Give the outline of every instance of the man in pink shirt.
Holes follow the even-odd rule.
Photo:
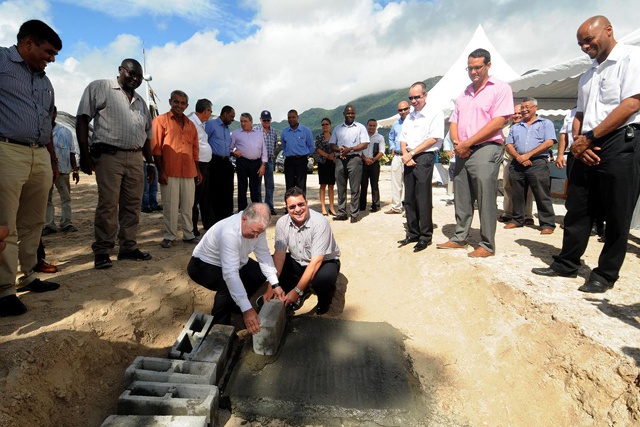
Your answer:
[[[509,85],[489,76],[491,61],[490,53],[484,49],[477,49],[469,54],[467,71],[472,82],[457,99],[454,111],[450,119],[450,132],[457,160],[454,174],[456,227],[454,235],[448,242],[436,245],[440,249],[465,249],[474,213],[474,201],[477,201],[480,218],[480,228],[481,238],[478,247],[467,256],[483,258],[495,255],[495,237],[497,218],[496,198],[497,194],[497,179],[502,156],[502,145],[504,141],[502,130],[514,110],[512,91]]]

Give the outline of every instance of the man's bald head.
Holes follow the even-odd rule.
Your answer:
[[[581,24],[577,32],[577,39],[582,51],[589,55],[590,59],[596,59],[600,64],[606,59],[616,43],[613,34],[613,29],[611,24],[606,16],[598,15],[589,18]]]

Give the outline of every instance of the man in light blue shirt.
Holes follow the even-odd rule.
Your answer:
[[[297,111],[292,109],[288,113],[288,119],[289,127],[282,131],[281,136],[282,147],[285,158],[284,169],[285,167],[285,182],[286,190],[295,186],[301,188],[306,194],[307,166],[308,158],[312,155],[315,150],[315,143],[310,129],[304,126],[299,124]]]
[[[235,120],[235,110],[229,106],[223,106],[218,118],[206,122],[205,127],[212,153],[212,157],[209,166],[209,183],[205,187],[201,208],[203,228],[207,230],[215,223],[233,214],[234,172],[233,165],[230,160],[231,146],[231,137],[228,126]]]
[[[550,172],[548,166],[548,150],[552,147],[556,140],[555,130],[552,121],[537,116],[537,100],[533,98],[526,98],[521,105],[522,121],[513,125],[510,130],[506,144],[506,150],[513,158],[509,166],[509,178],[512,190],[513,215],[511,220],[504,228],[511,229],[523,227],[525,218],[525,198],[530,186],[535,198],[542,235],[553,234],[555,227],[555,216],[550,194]]]

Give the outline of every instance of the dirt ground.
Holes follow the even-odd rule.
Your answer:
[[[489,426],[640,426],[640,298],[636,289],[640,268],[640,232],[633,230],[621,276],[614,289],[603,295],[587,295],[576,291],[596,262],[602,244],[592,237],[579,278],[541,278],[530,273],[530,268],[546,265],[561,246],[562,230],[545,237],[534,227],[506,231],[498,225],[497,256],[479,261],[468,258],[465,251],[441,251],[432,246],[416,255],[409,245],[398,250],[396,241],[404,237],[402,216],[367,212],[359,223],[337,222],[332,225],[342,252],[342,272],[348,282],[343,309],[338,302],[329,314],[341,319],[390,323],[406,337],[405,344],[426,399],[454,425]],[[0,319],[0,427],[51,426],[99,426],[108,415],[116,413],[116,400],[123,390],[123,372],[137,355],[164,357],[193,311],[209,313],[214,294],[190,281],[185,271],[193,247],[180,242],[169,250],[158,246],[163,236],[161,213],[142,214],[138,235],[140,247],[155,257],[149,262],[114,261],[113,269],[94,271],[90,245],[93,239],[93,218],[97,195],[94,178],[82,175],[80,184],[72,188],[74,222],[80,232],[45,236],[48,260],[60,266],[60,273],[47,277],[63,285],[57,292],[19,295],[30,310],[23,316]],[[454,209],[443,187],[434,188],[435,243],[445,242],[455,226]],[[279,426],[288,424],[279,420],[243,420],[222,410],[218,426]],[[389,170],[384,167],[380,182],[384,210],[389,209]],[[308,176],[309,202],[319,211],[316,174]],[[276,205],[282,213],[283,174],[276,174]],[[556,200],[557,221],[564,215],[562,200]],[[475,219],[471,243],[478,243],[478,223]],[[273,244],[275,218],[266,235]],[[434,418],[424,424],[440,425]]]

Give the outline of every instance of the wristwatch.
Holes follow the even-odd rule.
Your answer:
[[[301,297],[303,296],[304,292],[301,290],[296,286],[294,289],[297,294]]]
[[[593,130],[589,130],[585,135],[585,138],[591,141],[593,141],[597,138],[595,138]]]
[[[272,289],[274,289],[274,290],[281,285],[278,284],[280,283],[274,283],[276,284],[271,284]]]
[[[415,152],[413,149],[411,152],[410,150],[410,154],[413,158],[415,154]]]

